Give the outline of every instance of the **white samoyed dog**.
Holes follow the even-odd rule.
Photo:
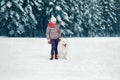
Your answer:
[[[58,58],[61,59],[67,59],[68,47],[68,39],[61,39],[59,43],[58,44]]]

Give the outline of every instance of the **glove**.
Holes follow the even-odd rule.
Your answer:
[[[48,40],[48,44],[51,44],[50,40]]]
[[[59,38],[58,41],[61,41],[61,38]]]

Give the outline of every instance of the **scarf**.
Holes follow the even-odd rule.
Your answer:
[[[48,22],[48,27],[54,28],[52,27],[57,27],[58,25],[59,24],[55,23],[50,22],[49,24]]]

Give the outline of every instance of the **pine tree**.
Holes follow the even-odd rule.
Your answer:
[[[74,19],[75,24],[74,27],[74,33],[76,33],[78,37],[79,36],[111,36],[112,33],[113,35],[113,31],[114,25],[112,24],[116,23],[116,16],[115,12],[116,8],[113,0],[108,0],[110,1],[106,0],[105,1],[103,0],[84,0],[78,1],[80,0],[75,0],[74,5],[75,5],[74,8],[74,14],[71,16],[73,16],[78,19]]]
[[[116,10],[115,11],[116,15],[117,23],[114,24],[114,28],[112,29],[114,29],[114,33],[115,35],[113,36],[120,36],[120,0],[115,0],[115,4]]]
[[[69,26],[71,27],[71,31],[73,32],[73,36],[77,36],[77,37],[81,36],[81,34],[82,30],[83,30],[81,26],[82,18],[81,5],[82,1],[76,0],[70,0],[71,5],[70,3],[69,5],[70,9],[69,8],[69,13],[71,22]]]
[[[35,24],[36,26],[37,22],[33,14],[32,13],[32,8],[30,4],[27,4],[26,7],[23,8],[22,6],[24,2],[23,0],[16,0],[18,1],[14,0],[5,0],[7,1],[2,0],[1,3],[1,8],[0,12],[1,12],[0,14],[5,14],[0,16],[2,16],[1,21],[0,21],[3,27],[7,27],[9,31],[9,35],[12,36],[22,36],[25,32],[25,30],[26,28],[31,29],[35,29]]]
[[[97,4],[100,4],[96,1],[98,0],[86,0],[88,1],[84,1],[84,7],[85,5],[84,9],[84,13],[82,14],[84,14],[83,19],[84,23],[85,21],[84,26],[84,30],[87,29],[88,33],[87,32],[87,36],[104,36],[104,33],[102,29],[102,24],[104,19],[103,18],[101,10],[102,12],[102,10],[100,6]]]
[[[76,37],[85,36],[87,37],[92,36],[115,36],[113,35],[119,36],[120,26],[120,12],[119,14],[120,7],[119,5],[120,1],[118,0],[1,0],[0,3],[0,35],[4,35],[3,34],[12,36],[16,36],[21,37],[19,36],[32,37],[37,37],[35,36],[45,37],[46,28],[49,21],[50,21],[51,15],[53,15],[56,17],[61,29],[61,32],[63,37],[66,36],[70,37],[71,36],[78,36]]]
[[[112,0],[108,1],[108,0],[103,1],[105,0],[80,0],[82,1],[76,0],[76,4],[78,3],[80,4],[76,5],[75,13],[74,14],[76,18],[77,16],[77,27],[74,28],[77,29],[73,31],[79,32],[83,32],[79,34],[82,34],[84,36],[110,36],[110,35],[113,31],[113,23],[117,22],[116,21],[116,19],[114,11],[116,9],[114,3],[114,1]]]
[[[113,23],[116,23],[117,19],[116,18],[115,9],[116,9],[115,5],[115,1],[113,0],[100,0],[99,3],[100,4],[99,7],[100,5],[102,9],[101,13],[102,11],[103,18],[104,20],[102,26],[103,30],[105,34],[105,36],[110,36],[111,35],[113,31],[113,26],[114,28]]]
[[[45,37],[45,33],[47,24],[48,16],[46,14],[46,7],[47,5],[46,4],[47,0],[29,0],[30,5],[31,4],[33,15],[34,15],[37,22],[36,27],[36,28],[35,32],[36,30],[35,35],[36,36],[39,37],[37,36],[44,37]]]
[[[46,1],[46,14],[50,20],[51,15],[54,15],[57,19],[60,26],[61,30],[63,36],[70,36],[74,33],[69,29],[71,28],[70,23],[71,23],[70,16],[70,10],[71,12],[70,8],[71,10],[70,6],[71,2],[70,1],[72,0],[61,0],[63,1],[59,0],[51,0],[49,1],[50,0]]]

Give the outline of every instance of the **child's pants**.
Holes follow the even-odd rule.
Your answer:
[[[57,48],[58,44],[58,41],[60,40],[56,39],[51,39],[51,55],[58,54]]]

